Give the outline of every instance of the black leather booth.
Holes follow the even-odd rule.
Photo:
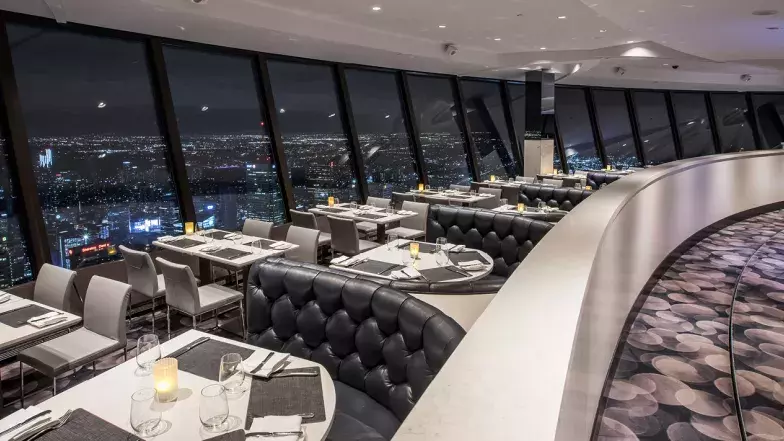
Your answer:
[[[581,202],[594,192],[591,190],[583,190],[572,188],[560,188],[535,184],[524,184],[520,186],[518,201],[528,206],[536,207],[542,201],[546,203],[549,207],[554,207],[566,211],[570,211]]]
[[[602,187],[603,184],[609,184],[618,180],[623,177],[623,175],[603,173],[597,172],[592,172],[587,174],[586,179],[586,185],[590,186],[594,189],[598,189]]]
[[[373,282],[352,277],[312,264],[290,264],[282,258],[256,263],[251,269],[246,296],[248,311],[248,342],[261,347],[284,352],[322,364],[333,378],[337,395],[336,416],[327,439],[336,441],[351,440],[389,440],[466,333],[456,322],[437,309],[409,295]]]

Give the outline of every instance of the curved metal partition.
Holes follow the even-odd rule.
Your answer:
[[[656,269],[672,251],[695,233],[729,216],[784,200],[784,151],[759,151],[684,160],[638,172],[606,187],[579,205],[552,230],[519,267],[475,324],[400,428],[393,440],[443,440],[520,439],[542,441],[589,441],[608,371],[624,324],[636,299]]]

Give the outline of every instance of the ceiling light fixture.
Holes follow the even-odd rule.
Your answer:
[[[333,113],[329,115],[328,118],[332,118],[332,117],[336,116],[336,113]]]
[[[495,40],[493,41],[501,41],[501,38],[497,37],[493,39]]]
[[[647,11],[640,9],[642,10],[638,10],[639,13],[644,13]]]
[[[540,50],[545,50],[548,48],[544,47],[540,47]]]
[[[379,6],[373,6],[372,9],[372,11],[378,12],[381,11],[381,7]]]
[[[564,16],[558,16],[558,19],[565,19],[568,17]]]
[[[599,32],[601,33],[605,33],[608,31],[605,29],[600,29]]]
[[[633,44],[637,42],[633,40],[632,40],[628,41],[627,40],[627,44]]]
[[[209,108],[209,107],[205,105],[206,106],[202,106],[201,110],[202,112],[206,112]]]
[[[581,68],[581,64],[579,63],[575,65],[571,73],[574,74],[578,72]]]
[[[516,69],[520,70],[531,70],[531,68],[527,67],[520,67]]]
[[[385,119],[386,119],[390,118],[390,115],[385,115]]]
[[[106,107],[106,103],[104,102],[99,102],[97,107],[100,109],[104,108]]]
[[[438,27],[442,29],[447,27],[445,26],[447,25],[439,25]]]
[[[283,108],[281,108],[279,111],[279,113],[283,114],[287,111]]]
[[[669,64],[668,63],[664,63],[663,66],[669,66]]]

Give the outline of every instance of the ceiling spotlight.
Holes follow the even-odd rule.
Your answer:
[[[580,65],[579,63],[575,65],[572,71],[572,74],[574,74],[578,72],[581,68],[581,63]]]
[[[669,64],[668,63],[664,63],[663,66],[669,66]]]
[[[385,119],[389,119],[390,117],[390,115],[385,115]]]
[[[447,27],[445,26],[447,25],[439,25],[438,27],[442,29]]]
[[[287,111],[283,108],[281,108],[279,111],[279,113],[283,114]]]
[[[516,69],[520,70],[531,70],[531,68],[527,67],[520,67]]]
[[[777,15],[779,11],[777,10],[756,10],[752,12],[753,15],[758,16],[768,16]]]
[[[540,50],[545,50],[548,48],[544,47],[540,47]]]
[[[328,115],[328,118],[332,118],[332,117],[336,116],[336,113],[331,113],[333,114]]]
[[[604,33],[608,31],[605,29],[600,29],[599,33],[600,31],[600,33]]]
[[[752,80],[752,76],[749,74],[744,74],[740,76],[741,81],[745,82],[749,82]]]
[[[97,106],[100,110],[101,109],[106,107],[106,103],[104,102],[99,102]]]
[[[565,19],[568,17],[564,16],[558,16],[558,19]]]
[[[639,13],[644,13],[647,11],[640,9],[642,10],[638,10]]]
[[[373,6],[372,9],[372,11],[376,11],[377,12],[381,11],[381,7],[379,6]]]
[[[202,112],[206,112],[209,108],[209,107],[205,105],[206,106],[202,106],[201,110]]]
[[[501,38],[497,37],[493,39],[495,40],[493,41],[501,41]]]

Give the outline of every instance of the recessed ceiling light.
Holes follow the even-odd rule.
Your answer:
[[[598,32],[603,33],[607,32],[607,30],[603,29],[602,29]]]
[[[663,66],[669,66],[669,64],[668,63],[664,63]]]
[[[565,19],[568,17],[564,16],[558,16],[558,19]]]
[[[493,39],[495,40],[493,41],[501,41],[501,38],[497,37]]]
[[[627,44],[633,44],[637,42],[633,40],[632,40],[628,41],[627,40]]]
[[[202,112],[206,112],[209,108],[209,107],[205,105],[206,106],[202,106],[201,110]]]
[[[373,5],[372,10],[377,12],[382,10],[380,6],[374,6]]]
[[[696,6],[689,4],[682,4],[681,6],[685,8],[693,8]]]
[[[638,10],[639,13],[644,13],[647,11],[640,9],[642,10]]]
[[[548,48],[544,47],[540,47],[540,50],[545,50]]]
[[[779,11],[777,10],[756,10],[752,12],[753,15],[758,16],[768,16],[777,15]]]
[[[101,109],[106,107],[106,103],[104,102],[99,102],[97,107]]]
[[[328,115],[328,118],[332,118],[332,117],[336,116],[336,113],[331,113],[333,114]]]
[[[442,29],[447,27],[445,26],[447,25],[439,25],[438,27]]]

